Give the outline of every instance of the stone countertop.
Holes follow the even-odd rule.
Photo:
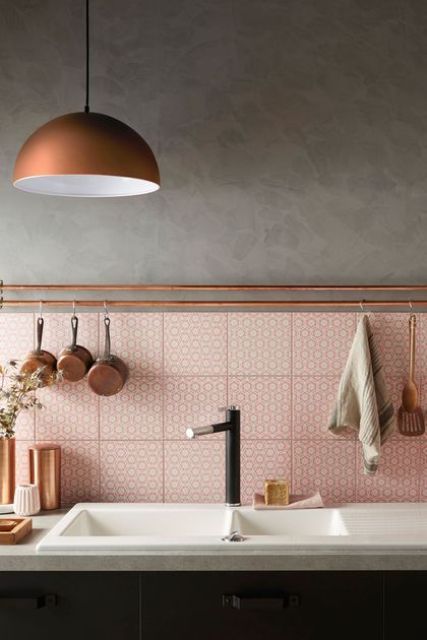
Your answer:
[[[165,552],[154,551],[150,553],[120,552],[83,552],[37,553],[36,546],[46,532],[56,524],[66,511],[54,511],[33,517],[33,532],[17,545],[0,545],[0,572],[11,571],[262,571],[365,570],[427,570],[427,549],[395,550],[390,548],[381,552],[377,550],[340,550],[330,547],[322,551],[307,550],[302,547],[277,553],[248,550],[231,555],[213,551],[203,553],[197,552]]]

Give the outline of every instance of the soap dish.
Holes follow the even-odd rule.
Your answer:
[[[0,518],[0,545],[12,545],[17,543],[30,533],[32,529],[32,518],[14,518]]]
[[[324,506],[323,500],[319,492],[312,495],[291,495],[289,505],[269,505],[265,504],[264,495],[257,493],[254,494],[253,499],[253,508],[256,510],[281,510],[304,509],[323,508]]]

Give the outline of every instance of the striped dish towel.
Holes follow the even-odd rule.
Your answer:
[[[364,316],[359,322],[353,342],[339,386],[336,404],[328,428],[330,432],[336,435],[340,435],[349,430],[357,431],[362,446],[365,475],[373,475],[377,471],[380,453],[380,447],[395,429],[394,410],[385,383],[382,367],[369,322],[368,317]]]

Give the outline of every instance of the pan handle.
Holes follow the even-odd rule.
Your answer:
[[[411,314],[409,321],[410,343],[410,355],[409,374],[409,378],[414,382],[415,360],[415,341],[416,319],[416,314]]]
[[[111,357],[111,350],[110,329],[110,319],[107,315],[105,318],[104,316],[105,336],[104,360],[109,360]]]
[[[42,340],[43,336],[44,320],[40,315],[37,320],[37,342],[36,351],[37,353],[41,353]]]
[[[71,351],[75,351],[77,346],[77,342],[78,324],[78,320],[77,316],[73,315],[71,319],[72,333],[72,338]]]

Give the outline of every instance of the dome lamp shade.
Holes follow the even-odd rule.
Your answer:
[[[83,197],[108,197],[144,194],[156,191],[160,184],[159,169],[153,153],[149,146],[135,130],[117,119],[103,114],[91,112],[77,112],[61,116],[50,121],[39,128],[29,137],[20,150],[16,160],[13,179],[14,186],[24,191],[41,194]]]
[[[26,141],[21,148],[16,159],[13,177],[13,185],[18,189],[32,193],[49,195],[83,197],[113,197],[145,194],[158,190],[160,185],[159,169],[154,155],[150,147],[136,131],[116,118],[103,114],[89,111],[89,0],[85,0],[86,16],[86,98],[84,111],[63,115],[48,122],[36,130]]]

